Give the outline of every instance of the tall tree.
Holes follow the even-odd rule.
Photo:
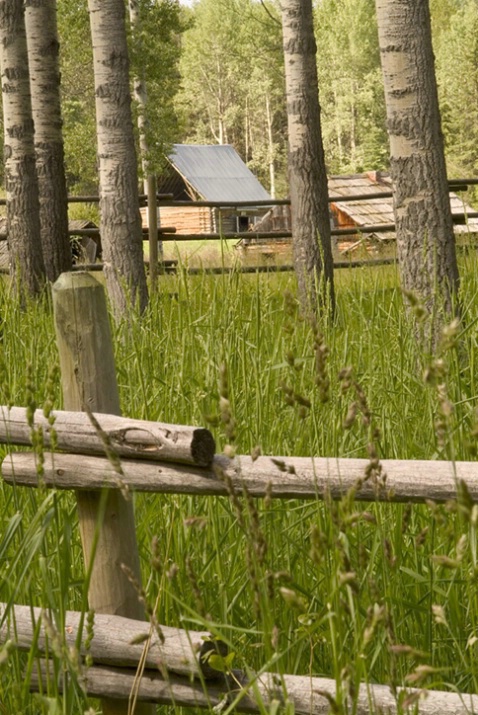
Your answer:
[[[60,95],[59,48],[56,15],[56,0],[25,0],[25,20],[28,50],[37,175],[39,188],[40,208],[41,242],[47,278],[53,283],[62,272],[71,270],[72,260],[68,231],[68,207],[64,163],[64,157]]]
[[[147,211],[149,246],[150,278],[150,285],[151,291],[155,291],[157,286],[158,266],[158,230],[157,189],[157,178],[154,173],[151,165],[148,135],[148,121],[147,112],[148,108],[147,93],[147,88],[144,71],[141,67],[140,71],[135,71],[133,79],[133,96],[136,102],[137,123],[139,138],[139,148],[143,178],[144,192],[147,196]],[[141,54],[142,46],[142,32],[139,0],[129,0],[128,4],[131,32],[137,51]]]
[[[174,122],[173,99],[179,88],[177,69],[180,53],[178,38],[183,29],[181,8],[176,0],[159,0],[153,3],[149,0],[128,0],[130,27],[130,42],[134,107],[136,114],[139,139],[139,149],[144,190],[148,197],[148,211],[150,275],[150,287],[153,291],[157,285],[158,267],[158,255],[162,250],[162,245],[158,242],[157,181],[156,171],[163,166],[165,149],[169,149],[171,137],[170,125]],[[153,38],[150,31],[154,27]]]
[[[391,160],[391,172],[394,185],[394,207],[397,231],[397,250],[402,284],[405,290],[415,292],[425,304],[433,318],[430,327],[431,348],[435,344],[439,327],[444,315],[454,312],[459,280],[440,119],[431,35],[431,26],[428,0],[376,0],[382,68],[384,78]]]
[[[121,318],[133,302],[142,312],[148,303],[148,293],[143,261],[141,220],[139,211],[138,178],[131,109],[131,99],[129,85],[129,63],[125,23],[125,8],[123,0],[88,0],[93,48],[100,192],[101,231],[103,250],[104,268],[109,296],[117,319]]]
[[[38,188],[35,165],[35,158],[27,47],[24,18],[23,0],[1,0],[0,5],[0,62],[1,66],[4,128],[5,179],[7,203],[7,228],[11,271],[17,292],[26,291],[32,295],[37,294],[42,288],[45,272],[41,247]]]
[[[288,155],[289,186],[291,205],[294,265],[298,280],[299,294],[303,309],[308,314],[316,313],[325,298],[329,298],[332,311],[334,307],[333,263],[328,204],[328,189],[321,130],[316,57],[317,48],[314,35],[312,5],[312,0],[281,0],[286,84],[289,148]]]

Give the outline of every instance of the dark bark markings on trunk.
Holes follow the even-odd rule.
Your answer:
[[[104,268],[109,294],[116,318],[120,318],[130,306],[132,300],[142,312],[149,301],[143,261],[141,222],[138,197],[138,181],[131,108],[131,99],[129,85],[129,65],[125,26],[125,8],[122,0],[89,0],[89,4],[94,56],[100,190],[101,229],[103,246]]]
[[[68,231],[68,213],[67,192],[65,175],[60,93],[59,52],[56,17],[56,0],[25,0],[25,16],[28,44],[32,106],[35,130],[34,134],[37,172],[39,186],[41,238],[46,274],[49,280],[54,282],[62,272],[71,270],[72,261]]]
[[[324,299],[319,282],[325,277],[325,286],[330,298],[332,309],[334,304],[333,266],[328,205],[328,191],[321,131],[316,62],[316,46],[314,34],[311,0],[282,0],[283,33],[287,96],[287,109],[289,133],[289,184],[291,204],[294,260],[302,306],[308,314],[317,312],[320,302]]]
[[[5,181],[7,200],[7,228],[11,273],[17,293],[25,290],[31,295],[37,294],[42,288],[45,272],[40,240],[40,227],[37,178],[36,174],[31,104],[26,39],[22,0],[4,0],[0,5],[0,60],[2,76],[2,96],[3,100]]]
[[[430,312],[436,315],[453,313],[459,282],[453,226],[450,205],[434,68],[428,0],[387,2],[376,0],[382,61],[387,103],[387,117],[391,154],[391,171],[395,189],[394,201],[397,229],[397,249],[403,289],[418,293]],[[432,342],[436,341],[436,329],[442,318],[438,318],[438,324],[432,328]]]

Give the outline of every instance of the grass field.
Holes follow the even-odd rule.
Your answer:
[[[477,507],[465,503],[416,506],[354,503],[350,498],[337,503],[281,501],[234,502],[226,498],[135,495],[135,505],[145,590],[160,623],[196,628],[211,627],[230,643],[236,667],[267,668],[278,672],[323,675],[336,679],[339,689],[336,713],[347,712],[341,702],[362,681],[478,692]],[[395,267],[367,268],[336,272],[338,307],[335,323],[325,320],[314,329],[299,317],[293,274],[199,276],[163,276],[146,315],[113,328],[123,414],[135,417],[181,424],[209,424],[221,451],[230,441],[240,455],[259,447],[265,455],[367,456],[370,443],[382,458],[476,459],[478,426],[477,341],[478,291],[476,257],[461,257],[463,323],[432,358],[421,354],[404,310]],[[73,495],[13,488],[0,483],[0,601],[39,605],[51,610],[58,624],[65,609],[82,607],[83,569]],[[21,311],[1,285],[2,334],[0,346],[1,404],[61,404],[52,316],[49,300]],[[48,692],[31,698],[26,674],[34,667],[34,658],[0,646],[0,713],[79,714],[97,706],[72,686],[62,701],[53,682]],[[235,424],[234,435],[221,424],[219,402],[227,390]],[[59,653],[65,670],[76,668],[70,653]],[[317,348],[325,359],[317,364]]]

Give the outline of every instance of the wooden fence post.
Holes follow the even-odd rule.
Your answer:
[[[158,240],[158,229],[159,225],[158,212],[157,189],[157,179],[155,175],[151,175],[147,177],[147,207],[148,227],[149,249],[149,264],[150,286],[152,294],[157,291],[158,269],[158,264],[159,254],[162,253],[162,243],[160,244]]]
[[[63,273],[53,285],[53,300],[56,334],[60,360],[61,378],[65,409],[72,411],[86,411],[121,415],[111,336],[104,289],[89,273]],[[137,582],[141,583],[139,559],[132,502],[126,500],[119,489],[109,489],[106,498],[98,491],[78,491],[76,495],[82,544],[86,569],[90,567],[91,556],[97,536],[98,520],[101,519],[88,594],[90,608],[99,613],[107,613],[142,620],[145,616],[137,591],[122,569],[122,564],[128,567]],[[102,703],[104,715],[122,715],[128,712],[128,700],[104,699]],[[141,704],[135,708],[135,715],[154,713],[153,706]]]

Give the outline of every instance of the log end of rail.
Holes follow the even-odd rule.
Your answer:
[[[198,428],[194,430],[191,445],[191,454],[194,462],[197,466],[206,467],[210,466],[214,459],[216,447],[214,438],[210,431],[204,428]]]

